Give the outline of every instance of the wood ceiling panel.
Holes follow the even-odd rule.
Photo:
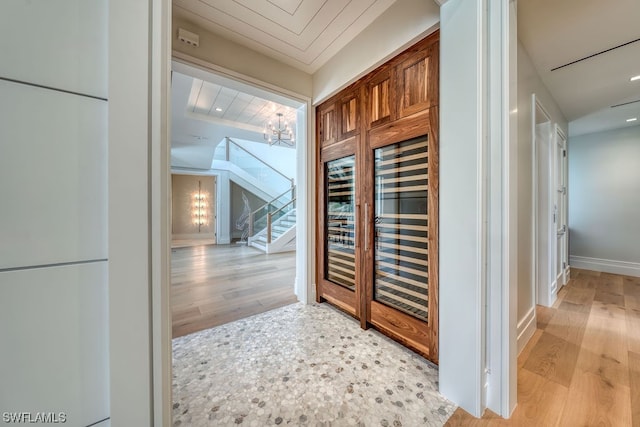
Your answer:
[[[219,94],[221,88],[219,86],[210,84],[205,82],[201,87],[201,88],[195,100],[192,111],[194,112],[206,114],[213,110],[213,106],[215,101]]]
[[[315,71],[386,10],[396,0],[206,0],[174,0],[174,16],[188,20],[212,32],[310,73]]]
[[[230,120],[239,121],[246,121],[245,112],[247,108],[255,97],[250,95],[238,92],[236,97],[233,103],[224,111],[223,118]]]
[[[261,25],[276,25],[286,29],[292,33],[299,35],[320,12],[328,3],[337,2],[333,0],[301,1],[299,0],[287,1],[273,1],[237,0],[237,3],[242,5],[247,11],[247,20],[250,24],[265,29],[269,29]],[[215,0],[206,0],[210,3],[219,3]],[[253,18],[250,14],[254,14]]]
[[[284,114],[283,121],[287,121],[294,130],[295,128],[296,112],[288,107],[233,89],[195,78],[190,78],[191,82],[189,86],[190,90],[185,110],[203,115],[209,118],[215,118],[236,123],[240,126],[249,125],[262,129],[269,120],[277,124],[277,117],[276,113],[280,112]],[[218,107],[223,111],[215,111]]]
[[[294,15],[298,9],[304,2],[301,0],[267,0],[268,2],[292,15]]]

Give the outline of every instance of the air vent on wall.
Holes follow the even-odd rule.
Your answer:
[[[199,35],[188,31],[181,28],[179,28],[178,31],[178,39],[182,42],[187,44],[191,46],[198,47],[199,45]]]

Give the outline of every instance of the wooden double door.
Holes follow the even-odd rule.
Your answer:
[[[438,357],[438,131],[437,80],[437,34],[317,108],[318,141],[317,286],[318,301],[326,301],[344,310],[360,321],[362,328],[372,326],[437,363]]]

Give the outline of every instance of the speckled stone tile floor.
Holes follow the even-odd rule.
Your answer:
[[[173,340],[173,426],[239,425],[258,427],[274,425],[305,426],[442,426],[456,408],[437,392],[438,367],[374,330],[362,330],[357,322],[326,304],[305,305],[298,303]]]

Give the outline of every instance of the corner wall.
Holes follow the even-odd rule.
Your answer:
[[[637,222],[640,216],[640,125],[620,129],[571,137],[569,141],[569,210],[570,266],[575,267],[640,277],[640,229]]]

